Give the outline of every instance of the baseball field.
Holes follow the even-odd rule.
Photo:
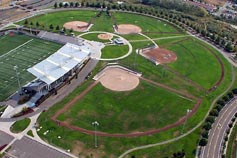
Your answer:
[[[117,63],[142,74],[142,76],[138,77],[139,83],[134,89],[127,91],[116,91],[105,87],[101,81],[95,81],[91,78],[109,62],[104,61],[100,61],[90,78],[74,90],[71,94],[41,115],[38,122],[42,129],[37,133],[46,141],[62,148],[66,150],[70,149],[73,154],[83,157],[117,157],[125,151],[134,147],[164,141],[181,135],[194,127],[203,119],[209,108],[212,101],[223,91],[227,88],[231,81],[231,66],[215,49],[199,40],[188,35],[174,26],[159,19],[127,13],[113,12],[111,17],[104,13],[97,17],[95,11],[69,11],[40,15],[27,20],[46,25],[48,23],[55,25],[63,26],[65,22],[69,22],[74,20],[90,22],[94,25],[89,29],[92,31],[98,31],[117,32],[112,28],[113,24],[118,25],[118,32],[122,30],[121,36],[128,40],[132,46],[133,52],[127,57],[120,60],[116,60]],[[130,154],[129,156],[144,157],[171,157],[173,153],[185,149],[186,157],[193,157],[196,142],[199,136],[199,129],[196,129],[190,136],[180,139],[178,143],[175,142],[170,144],[138,151]],[[140,49],[148,48],[154,45],[155,42],[160,48],[169,50],[176,54],[177,60],[171,63],[156,65],[136,52]],[[127,48],[122,46],[106,46],[102,51],[102,57],[115,58],[114,52],[118,50],[120,56],[127,52]],[[91,123],[95,121],[99,121],[98,132],[98,148],[94,148],[94,127]],[[87,35],[85,38],[96,41],[101,42],[97,35]],[[139,32],[131,34],[126,34],[135,26]],[[118,80],[126,80],[122,76],[118,76]],[[50,130],[49,134],[43,135],[46,130]],[[187,116],[187,110],[192,110]],[[58,139],[59,135],[63,139]],[[121,28],[127,26],[129,28]]]

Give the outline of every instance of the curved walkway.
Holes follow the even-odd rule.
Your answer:
[[[100,31],[91,31],[93,32],[88,32],[80,34],[78,37],[84,38],[82,36],[86,35],[87,34],[91,34],[96,33],[107,34],[105,33],[110,34],[112,35],[120,38],[127,44],[129,48],[128,53],[120,57],[114,58],[94,58],[97,60],[105,61],[109,61],[120,60],[125,58],[132,54],[133,48],[129,41],[124,38],[123,37],[113,33]]]
[[[233,65],[232,68],[232,77],[231,82],[227,89],[215,98],[212,103],[208,111],[202,121],[201,121],[193,128],[184,134],[179,136],[175,138],[160,142],[152,144],[149,144],[141,146],[135,147],[126,151],[117,158],[123,158],[130,153],[131,153],[138,150],[145,149],[158,146],[163,145],[177,141],[187,136],[196,130],[203,125],[204,122],[207,117],[208,117],[209,113],[210,112],[217,101],[219,99],[226,93],[230,90],[234,83],[235,79],[235,71]],[[197,155],[199,148],[196,152],[196,156]]]
[[[77,126],[71,125],[70,123],[66,122],[62,122],[58,120],[57,119],[58,116],[66,111],[71,107],[79,100],[91,90],[98,82],[98,81],[93,82],[91,85],[76,97],[65,105],[65,106],[54,114],[51,118],[54,122],[61,126],[64,126],[70,129],[78,131],[89,135],[94,135],[96,132],[96,135],[100,136],[109,137],[136,137],[149,135],[156,134],[162,131],[166,131],[167,130],[178,126],[185,122],[185,120],[195,114],[202,102],[202,99],[199,99],[191,95],[191,97],[189,94],[185,94],[167,86],[144,78],[140,78],[146,81],[161,87],[169,90],[170,91],[186,96],[188,98],[197,100],[197,101],[191,112],[189,114],[182,117],[175,122],[164,127],[152,130],[150,130],[143,132],[139,132],[123,134],[119,133],[112,134],[98,131],[95,132],[95,131],[88,130]]]

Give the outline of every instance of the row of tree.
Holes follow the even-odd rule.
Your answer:
[[[223,95],[222,99],[219,99],[216,104],[214,108],[210,111],[209,115],[206,119],[204,123],[201,131],[201,135],[199,143],[200,146],[206,146],[207,142],[208,142],[208,138],[209,132],[212,127],[212,125],[215,121],[216,117],[218,117],[219,113],[222,109],[230,100],[234,98],[234,95],[237,95],[237,89],[233,89],[233,90],[229,92],[224,96]],[[231,124],[230,126],[232,126]],[[236,115],[237,117],[237,114]]]

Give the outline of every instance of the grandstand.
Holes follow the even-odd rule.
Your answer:
[[[30,103],[32,106],[37,105],[37,101],[41,98],[46,95],[53,90],[57,90],[62,85],[70,79],[70,77],[75,76],[80,70],[87,62],[90,58],[91,51],[88,47],[75,45],[76,44],[67,43],[56,52],[44,60],[26,70],[35,76],[37,80],[35,80],[24,87],[23,86],[23,90],[32,91],[32,90],[37,91],[35,96],[32,98]]]

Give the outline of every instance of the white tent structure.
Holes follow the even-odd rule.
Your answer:
[[[82,65],[84,61],[85,61],[90,58],[89,57],[91,53],[90,49],[88,47],[75,45],[76,44],[67,43],[56,52],[44,60],[39,63],[28,69],[28,73],[29,72],[34,75],[37,79],[39,79],[44,82],[49,86],[50,85],[56,81],[60,80],[63,76],[69,73],[71,73]]]

